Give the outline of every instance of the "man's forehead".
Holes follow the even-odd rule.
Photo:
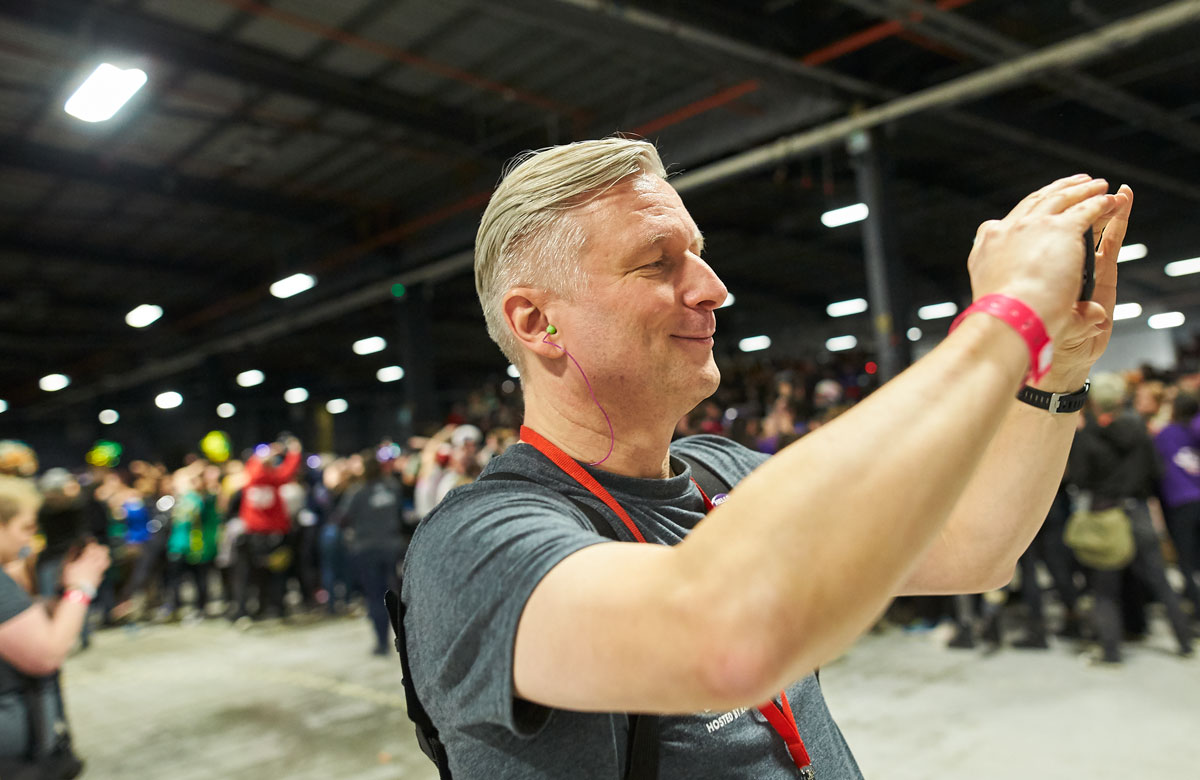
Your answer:
[[[598,197],[578,207],[578,214],[595,229],[589,230],[588,241],[618,242],[631,250],[647,248],[663,242],[685,238],[690,246],[696,244],[703,247],[703,236],[683,204],[677,192],[663,178],[650,174],[641,174],[620,182]]]

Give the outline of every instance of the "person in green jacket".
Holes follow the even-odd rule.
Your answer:
[[[185,575],[189,575],[195,584],[196,592],[195,610],[197,616],[204,617],[208,598],[208,579],[213,560],[216,556],[220,519],[212,503],[205,500],[202,472],[194,467],[185,467],[174,474],[175,505],[172,510],[172,524],[167,544],[166,599],[162,612],[164,619],[175,619],[180,607],[180,588]]]

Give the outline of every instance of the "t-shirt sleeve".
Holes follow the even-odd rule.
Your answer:
[[[32,597],[23,589],[4,571],[0,569],[0,623],[3,623],[15,617],[33,605]]]
[[[547,572],[569,555],[590,545],[609,541],[594,531],[583,514],[564,499],[536,485],[497,480],[477,483],[452,493],[416,530],[406,559],[403,596],[407,609],[405,627],[411,671],[422,703],[439,730],[499,727],[523,737],[536,733],[548,718],[551,710],[516,698],[513,679],[515,634],[528,597]]]

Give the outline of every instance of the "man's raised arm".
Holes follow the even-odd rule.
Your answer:
[[[682,712],[754,705],[838,655],[871,625],[942,528],[992,441],[1030,364],[1028,345],[1009,324],[989,316],[971,316],[929,355],[846,414],[790,446],[755,471],[676,548],[649,549],[641,545],[600,544],[572,554],[547,574],[528,599],[517,634],[514,675],[518,695],[551,706],[588,710]],[[983,231],[970,263],[975,296],[999,293],[1021,300],[1038,314],[1052,338],[1068,327],[1082,263],[1081,234],[1114,205],[1105,182],[1076,177],[1057,182],[1030,196],[1009,217]]]

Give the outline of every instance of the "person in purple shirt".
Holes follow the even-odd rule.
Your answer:
[[[1200,608],[1200,587],[1197,583],[1197,568],[1200,563],[1200,402],[1195,395],[1180,392],[1173,403],[1172,421],[1155,436],[1155,443],[1164,463],[1161,494],[1166,522],[1177,551],[1179,568],[1185,579],[1185,596],[1192,601],[1194,615]]]

